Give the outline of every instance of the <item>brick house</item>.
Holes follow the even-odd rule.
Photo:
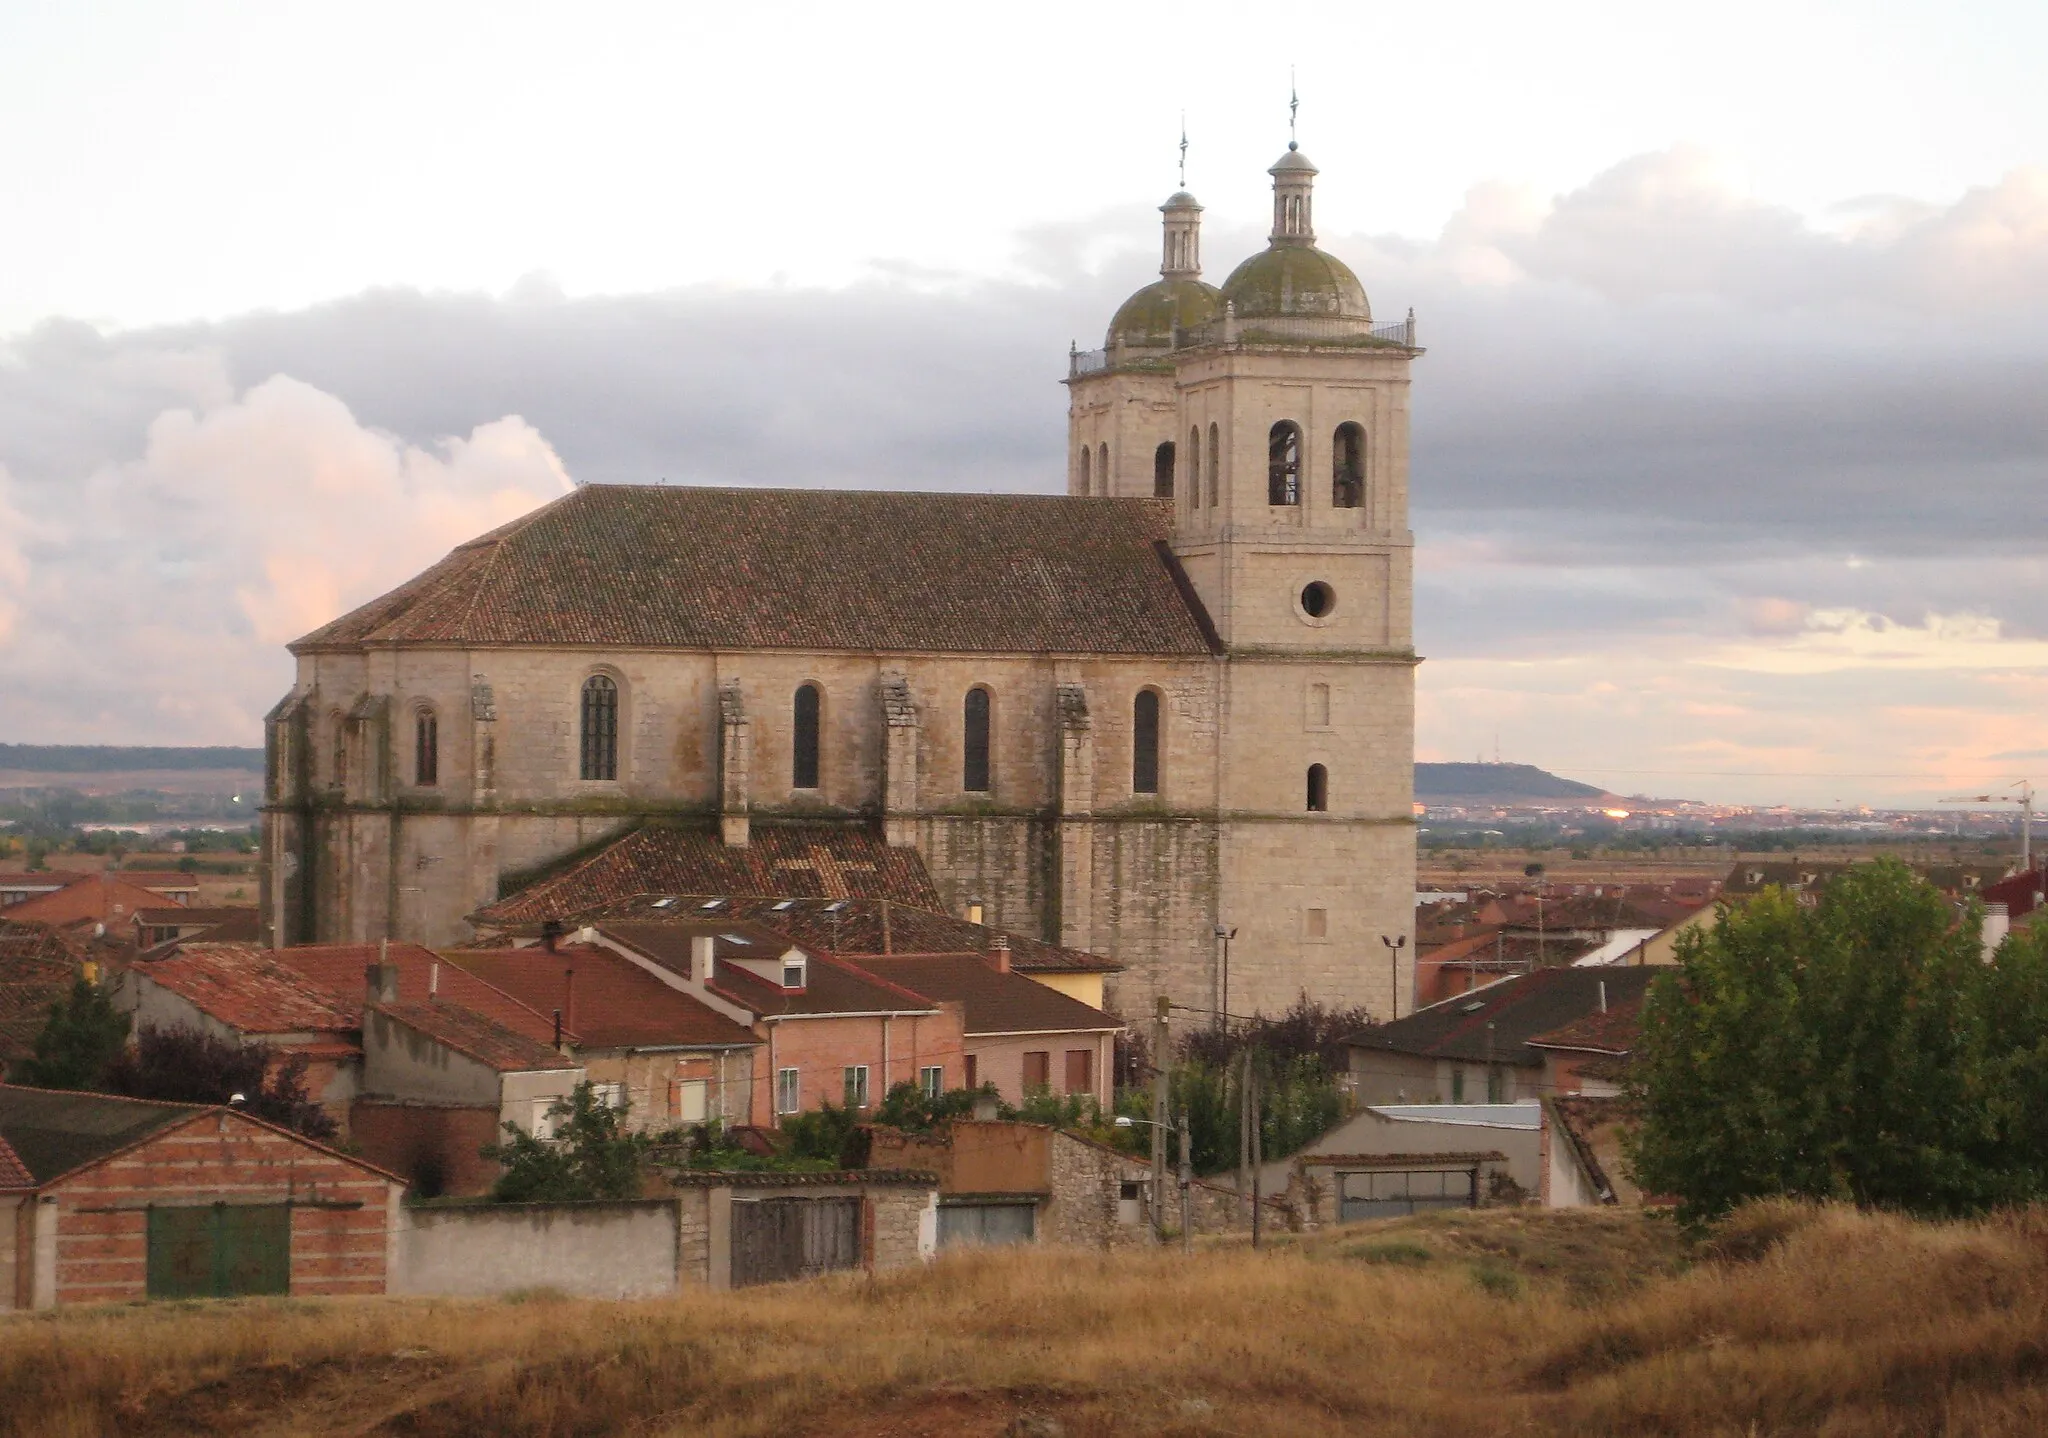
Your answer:
[[[938,1002],[824,953],[809,951],[758,925],[691,921],[610,923],[584,932],[649,973],[735,1022],[749,1026],[763,1039],[748,1110],[756,1124],[778,1123],[783,1115],[820,1108],[826,1102],[867,1109],[899,1082],[919,1083],[933,1092],[962,1085],[965,1049],[963,1005]]]
[[[1107,1248],[1150,1243],[1153,1231],[1144,1208],[1150,1162],[1047,1125],[996,1121],[960,1121],[925,1134],[878,1127],[871,1131],[869,1163],[879,1170],[930,1170],[939,1180],[938,1242],[941,1249],[1032,1242],[1078,1247]]]
[[[230,1108],[166,1103],[0,1085],[0,1211],[13,1221],[0,1223],[0,1307],[45,1308],[62,1304],[257,1294],[308,1296],[373,1295],[387,1291],[389,1251],[404,1184],[393,1174]]]
[[[593,944],[551,948],[543,945],[520,949],[443,951],[445,959],[539,1012],[562,1014],[565,1036],[592,1083],[626,1107],[631,1128],[656,1131],[715,1119],[728,1124],[752,1122],[755,1055],[763,1045],[751,1028],[666,983],[614,951]]]

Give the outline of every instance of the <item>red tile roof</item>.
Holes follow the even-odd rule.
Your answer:
[[[722,945],[712,988],[755,1014],[767,1016],[866,1013],[931,1013],[937,1006],[930,999],[819,951],[804,950],[809,961],[803,990],[787,990],[726,960],[722,955],[736,951],[729,945]],[[744,931],[747,926],[677,922],[663,923],[631,922],[601,925],[600,932],[680,976],[689,975],[693,938],[700,934],[719,936]],[[770,935],[760,957],[776,958],[790,946],[778,935]]]
[[[23,900],[0,912],[5,918],[68,925],[91,921],[110,925],[127,923],[137,911],[162,906],[163,895],[135,884],[122,876],[104,874],[84,877],[62,889]]]
[[[568,946],[553,953],[537,946],[511,950],[445,950],[442,957],[549,1017],[558,1009],[579,1047],[606,1048],[661,1046],[749,1046],[761,1042],[751,1031],[686,994],[677,991],[618,954],[600,947]]]
[[[1125,1026],[1112,1016],[1015,972],[1001,973],[979,954],[945,954],[861,958],[858,966],[873,974],[933,1000],[962,1002],[965,1010],[965,1032],[970,1036],[1005,1034],[1103,1032],[1120,1030]]]
[[[775,649],[919,652],[1207,655],[1207,622],[1165,548],[1174,512],[1170,501],[1054,496],[636,486],[591,484],[463,546],[411,582],[296,641],[294,653],[373,644],[594,645],[610,648]]]
[[[50,1008],[67,994],[80,971],[80,955],[59,931],[44,925],[0,920],[0,1069],[32,1056],[34,1043],[47,1022]]]
[[[552,1047],[553,1020],[419,945],[392,943],[383,951],[398,971],[400,1003],[424,1003],[433,996],[470,1010],[511,1031]],[[366,970],[380,958],[379,944],[302,946],[273,951],[278,961],[297,971],[346,1010],[359,1015],[366,994]],[[438,973],[438,992],[432,991]]]
[[[1629,997],[1612,1000],[1605,1012],[1595,1011],[1528,1041],[1533,1047],[1587,1051],[1611,1055],[1625,1055],[1631,1052],[1640,1038],[1642,1014],[1646,994],[1638,993]]]
[[[754,824],[748,846],[726,846],[715,827],[651,825],[634,831],[563,873],[534,884],[479,911],[473,918],[483,926],[536,925],[544,920],[581,921],[613,903],[645,894],[889,899],[931,910],[944,906],[917,852],[887,845],[876,830],[865,825]]]
[[[428,1000],[372,1005],[372,1012],[390,1019],[501,1072],[516,1072],[572,1069],[580,1066],[548,1043],[512,1029],[455,1002]]]
[[[245,1035],[269,1035],[293,1032],[338,1033],[358,1028],[360,1004],[345,1004],[271,952],[243,944],[194,942],[165,958],[137,965],[133,971],[139,981],[151,982],[187,1000],[205,1014]]]
[[[0,1136],[0,1191],[27,1189],[35,1187],[35,1180],[7,1142],[4,1136]]]

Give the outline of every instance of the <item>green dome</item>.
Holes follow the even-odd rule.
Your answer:
[[[1224,297],[1215,287],[1195,279],[1161,279],[1132,295],[1115,313],[1108,331],[1107,347],[1163,348],[1172,344],[1176,326],[1183,331],[1210,323],[1221,316]]]
[[[1343,262],[1311,246],[1297,244],[1276,244],[1244,261],[1226,280],[1220,295],[1233,304],[1237,319],[1307,316],[1332,316],[1370,320],[1370,307],[1361,283]]]

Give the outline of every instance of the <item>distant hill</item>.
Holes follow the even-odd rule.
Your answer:
[[[265,754],[261,748],[224,746],[196,747],[41,745],[0,744],[0,769],[45,773],[90,774],[144,771],[227,770],[261,772]]]
[[[1565,779],[1529,764],[1468,762],[1438,763],[1417,762],[1414,766],[1414,788],[1417,801],[1450,800],[1464,798],[1513,799],[1593,800],[1603,797],[1606,791],[1596,786]]]

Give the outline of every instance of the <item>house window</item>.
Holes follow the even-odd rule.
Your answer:
[[[849,1108],[864,1108],[868,1105],[869,1093],[869,1068],[865,1065],[846,1066],[843,1071],[844,1104]]]
[[[1158,691],[1147,689],[1139,692],[1134,699],[1133,729],[1132,790],[1138,794],[1156,794],[1160,791],[1159,740],[1160,701]]]
[[[1465,1103],[1465,1075],[1463,1067],[1457,1067],[1452,1070],[1451,1095],[1451,1103]]]
[[[1028,1051],[1022,1055],[1022,1087],[1026,1095],[1050,1089],[1050,1051]]]
[[[672,1106],[677,1121],[686,1124],[705,1123],[709,1116],[708,1095],[709,1083],[703,1080],[687,1080],[674,1083]]]
[[[1298,506],[1300,502],[1301,450],[1301,431],[1292,421],[1281,421],[1273,425],[1269,433],[1269,506]]]
[[[929,1100],[937,1100],[943,1093],[944,1071],[942,1066],[926,1066],[919,1069],[919,1086],[924,1097]]]
[[[1094,1090],[1094,1050],[1085,1048],[1066,1050],[1064,1058],[1065,1091],[1069,1094],[1092,1094]]]
[[[972,1090],[979,1088],[978,1056],[970,1054],[964,1057],[964,1085],[967,1089]]]
[[[1221,466],[1220,441],[1220,428],[1215,422],[1209,426],[1208,475],[1208,505],[1213,508],[1219,504],[1219,491]]]
[[[1306,788],[1306,807],[1309,812],[1326,812],[1328,807],[1328,796],[1327,789],[1328,779],[1326,766],[1314,763],[1307,769]]]
[[[1489,1066],[1487,1073],[1487,1103],[1494,1104],[1505,1102],[1504,1091],[1504,1074],[1498,1066]]]
[[[991,701],[988,689],[978,687],[969,690],[964,699],[963,758],[963,789],[968,792],[987,793],[992,789],[990,756],[991,742]]]
[[[818,685],[806,683],[797,689],[793,699],[792,758],[792,785],[798,789],[816,789],[820,787],[820,725],[821,693]]]
[[[584,682],[581,697],[581,752],[580,775],[584,781],[611,781],[617,778],[618,691],[615,681],[604,675],[593,675]]]
[[[1305,936],[1312,940],[1326,939],[1328,935],[1328,910],[1324,908],[1308,908],[1305,912]]]
[[[793,990],[802,990],[805,986],[805,965],[799,960],[785,962],[782,969],[782,988]]]
[[[552,1139],[556,1134],[558,1117],[553,1111],[557,1098],[550,1096],[530,1100],[530,1119],[529,1130],[535,1138],[543,1141]]]
[[[1337,508],[1356,508],[1363,506],[1365,483],[1365,436],[1363,428],[1355,422],[1347,422],[1336,429],[1333,442],[1332,505]]]
[[[776,1113],[781,1114],[792,1114],[800,1111],[800,1070],[794,1067],[778,1068],[776,1090]]]
[[[435,786],[438,782],[438,722],[436,714],[430,709],[423,709],[416,714],[415,731],[415,784],[424,787]]]
[[[626,1107],[627,1101],[625,1084],[616,1082],[592,1084],[592,1100],[601,1107],[612,1109],[622,1109]]]
[[[1160,444],[1155,451],[1154,480],[1154,497],[1169,499],[1174,495],[1175,445],[1171,440]]]

